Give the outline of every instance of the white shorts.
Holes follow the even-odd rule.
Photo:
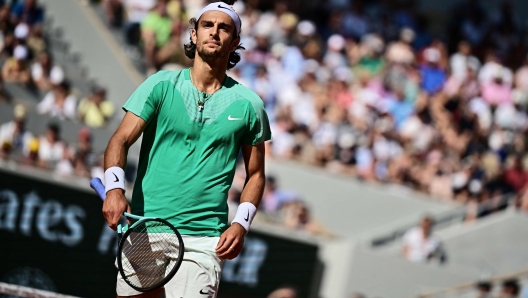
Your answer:
[[[164,286],[166,298],[216,298],[220,280],[221,268],[223,261],[216,256],[215,249],[219,241],[219,237],[209,237],[182,235],[184,246],[185,247],[183,260],[179,269],[171,280]],[[126,283],[118,271],[116,291],[118,296],[130,296],[142,294],[135,290]]]

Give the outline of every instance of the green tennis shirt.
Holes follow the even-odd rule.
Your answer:
[[[169,221],[184,235],[218,236],[226,229],[228,212],[227,195],[233,180],[237,155],[242,144],[256,145],[272,138],[269,123],[262,101],[254,92],[227,76],[221,89],[210,95],[198,91],[190,81],[189,69],[178,71],[161,71],[151,76],[139,86],[122,108],[140,117],[148,123],[143,133],[137,176],[133,191],[131,207],[134,214],[150,217],[159,217]],[[199,111],[198,100],[205,101],[204,109]]]

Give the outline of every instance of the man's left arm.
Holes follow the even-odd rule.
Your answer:
[[[241,223],[237,222],[233,222],[232,224],[221,236],[216,249],[217,256],[224,259],[232,259],[239,255],[243,248],[244,242],[244,238],[249,228],[249,226],[262,199],[265,183],[264,161],[265,157],[265,147],[263,142],[254,146],[245,144],[241,147],[246,169],[246,183],[241,195],[240,205],[237,214],[243,210],[247,210],[247,214],[242,215]],[[242,224],[246,226],[245,228]]]

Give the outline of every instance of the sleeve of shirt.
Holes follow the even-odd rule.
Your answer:
[[[271,131],[268,117],[263,104],[262,100],[256,100],[251,102],[250,111],[249,128],[246,134],[243,138],[242,142],[245,144],[257,145],[271,139]]]
[[[135,91],[130,97],[124,105],[123,110],[131,112],[144,120],[148,123],[156,114],[158,109],[158,105],[161,100],[160,96],[155,91],[156,87],[161,81],[160,76],[158,72],[145,80]]]

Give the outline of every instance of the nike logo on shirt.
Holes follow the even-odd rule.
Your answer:
[[[232,121],[239,120],[243,120],[243,118],[234,118],[230,116],[232,115],[229,115],[228,118],[228,120]]]
[[[207,292],[203,292],[202,288],[199,293],[203,295],[207,295],[210,293]]]

